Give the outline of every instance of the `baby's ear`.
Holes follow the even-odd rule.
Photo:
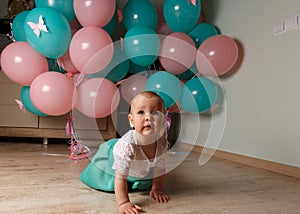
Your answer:
[[[128,118],[129,122],[131,128],[135,128],[134,127],[133,117],[132,114],[128,114]]]

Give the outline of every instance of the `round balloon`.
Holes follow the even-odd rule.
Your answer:
[[[29,10],[26,10],[21,12],[13,19],[12,26],[12,31],[15,41],[22,41],[27,42],[26,37],[24,29],[24,21],[29,12]]]
[[[53,59],[47,58],[49,69],[50,72],[59,72],[63,74],[67,73],[66,72],[59,64],[57,60],[55,59]]]
[[[156,10],[152,3],[148,0],[131,0],[126,3],[126,4],[123,9],[123,21],[124,25],[127,30],[135,26],[143,26],[154,29],[155,30],[157,26],[158,22],[158,15]]]
[[[67,50],[69,46],[71,39],[71,30],[70,25],[64,15],[57,11],[51,8],[47,7],[38,7],[31,10],[28,14],[25,19],[24,25],[24,29],[27,40],[30,44],[33,47],[39,52],[46,57],[55,59],[63,55]]]
[[[124,40],[124,49],[127,56],[131,61],[139,65],[143,66],[147,66],[153,64],[157,58],[160,48],[160,41],[158,36],[155,32],[155,31],[150,28],[149,28],[142,26],[137,26],[129,29],[125,35]]]
[[[110,80],[115,83],[119,81],[125,77],[128,72],[130,65],[130,63],[124,52],[120,46],[120,43],[115,43],[114,46],[114,54],[112,59],[108,66],[99,72],[92,74],[86,75],[93,78],[94,77],[102,77]]]
[[[186,34],[181,32],[175,32],[177,33],[172,33],[165,37],[162,42],[159,60],[162,66],[165,70],[170,72],[176,75],[184,72],[189,68],[191,67],[195,59],[196,53],[195,43],[194,42],[192,38]]]
[[[109,23],[104,26],[103,29],[111,36],[113,36],[113,32],[114,33],[117,21],[117,12],[115,12],[113,16],[109,22]]]
[[[34,79],[30,87],[30,97],[32,102],[37,109],[46,114],[53,116],[57,116],[65,114],[71,110],[72,108],[73,92],[74,94],[75,86],[72,80],[65,75],[61,73],[57,72],[47,72],[40,75]]]
[[[203,42],[208,38],[212,36],[217,35],[218,33],[217,29],[212,25],[207,23],[200,23],[200,24],[196,26],[193,30],[188,33],[189,37],[190,35],[192,39],[193,39],[196,44],[196,48],[198,48],[202,43]]]
[[[149,70],[148,66],[142,66],[135,63],[131,61],[130,62],[129,72],[134,74],[142,72],[147,71]]]
[[[188,33],[196,24],[199,18],[201,10],[201,5],[200,0],[196,0],[194,5],[191,1],[185,0],[165,0],[164,2],[163,9],[164,17],[166,21],[166,22],[173,32],[181,32]]]
[[[99,27],[83,27],[75,33],[71,41],[69,49],[70,55],[72,61],[77,70],[85,74],[90,74],[98,72],[106,67],[110,62],[113,56],[114,49],[111,37],[109,35],[106,31]]]
[[[1,66],[4,73],[9,79],[18,84],[25,86],[29,86],[34,79],[40,74],[48,71],[48,63],[46,57],[37,52],[31,45],[26,42],[20,42],[14,42],[5,47],[1,54]]]
[[[33,104],[30,98],[30,87],[28,86],[23,86],[20,93],[20,97],[23,104],[26,110],[33,114],[40,116],[47,116],[47,114],[45,114],[37,109]]]
[[[64,53],[65,54],[57,59],[57,63],[59,66],[60,67],[66,71],[66,72],[71,73],[77,73],[78,71],[76,67],[74,65],[70,57],[70,54],[69,47],[68,50]],[[77,31],[77,29],[73,28],[70,30],[72,31],[72,35],[74,35]]]
[[[218,96],[218,91],[217,87],[212,81],[207,78],[203,77],[196,77],[187,81],[183,87],[182,92],[180,99],[180,107],[184,110],[191,113],[202,113],[207,111],[211,109],[214,104],[216,103]]]
[[[87,79],[80,83],[76,94],[75,107],[84,115],[91,118],[101,118],[105,117],[109,115],[116,110],[120,100],[120,95],[118,89],[114,83],[107,79],[103,78],[93,78],[91,79]]]
[[[75,14],[77,18],[81,25],[85,27],[88,26],[105,27],[103,26],[107,25],[112,18],[115,12],[116,5],[116,1],[114,0],[74,0],[74,8]]]
[[[231,38],[225,35],[217,35],[210,37],[203,42],[198,49],[196,56],[196,65],[198,70],[200,74],[210,76],[218,76],[222,75],[231,70],[237,61],[238,57],[238,47],[235,41]]]
[[[122,96],[127,103],[130,103],[131,100],[134,96],[143,91],[145,91],[146,85],[148,78],[143,75],[139,74],[134,74],[124,81],[121,85],[121,92]]]
[[[74,65],[70,57],[70,53],[71,52],[67,51],[66,52],[64,55],[57,59],[57,64],[64,70],[69,73],[77,73],[78,71],[76,67]]]
[[[192,70],[188,69],[188,70],[184,72],[181,74],[177,75],[177,78],[180,80],[188,80],[192,78],[195,74]]]
[[[164,101],[165,108],[167,108],[175,104],[179,98],[181,93],[181,87],[179,79],[172,74],[168,72],[164,71],[157,71],[148,78],[146,85],[146,90],[152,91],[158,94]]]
[[[51,0],[47,1],[43,0],[35,0],[35,6],[38,7],[49,7],[54,9],[61,13],[66,17],[69,22],[71,22],[75,16],[73,4],[73,0]]]

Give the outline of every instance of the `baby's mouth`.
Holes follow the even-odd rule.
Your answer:
[[[145,125],[144,128],[149,129],[153,128],[152,127],[151,124],[147,124],[149,125]]]

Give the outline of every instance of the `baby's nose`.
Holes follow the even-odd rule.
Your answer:
[[[145,118],[147,121],[150,120],[151,116],[152,116],[151,113],[145,113]]]

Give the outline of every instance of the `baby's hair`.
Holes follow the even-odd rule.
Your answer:
[[[149,98],[154,98],[152,97],[158,98],[159,102],[159,105],[160,103],[162,109],[164,110],[164,102],[162,98],[157,94],[155,92],[149,91],[143,91],[139,93],[132,98],[130,102],[129,109],[129,113],[131,113],[131,105],[134,99],[139,96],[143,96]]]

